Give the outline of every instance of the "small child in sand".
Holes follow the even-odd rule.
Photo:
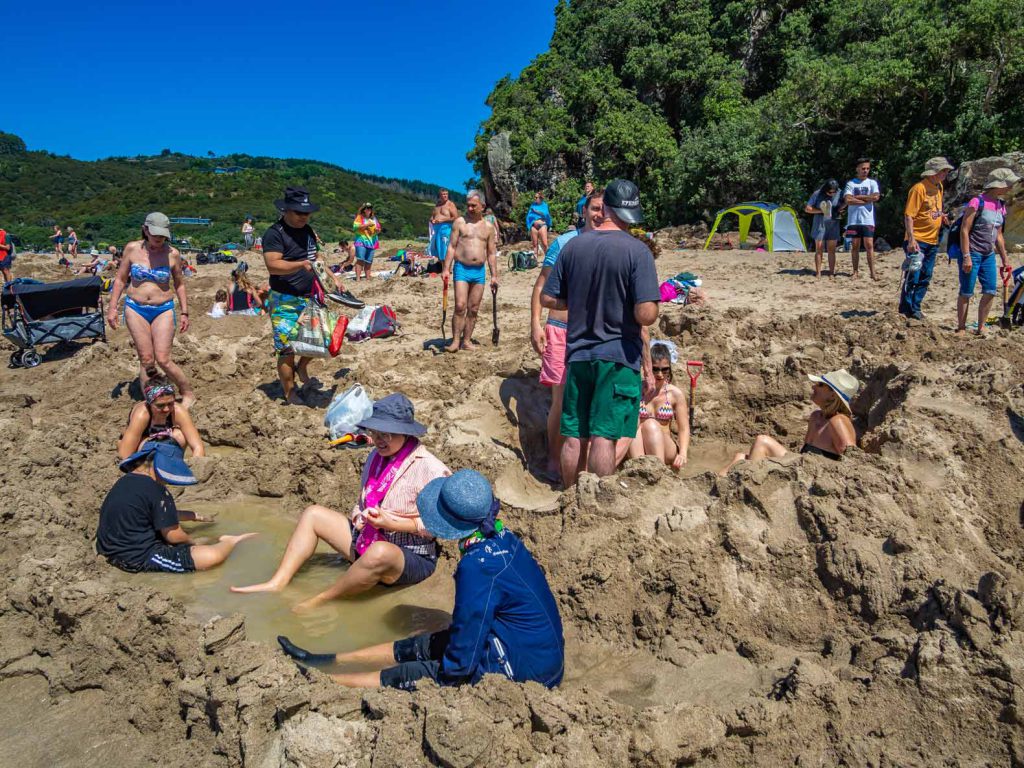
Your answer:
[[[238,543],[257,534],[223,535],[215,545],[195,545],[190,537],[180,526],[179,520],[207,521],[191,513],[179,513],[166,485],[194,485],[197,481],[184,459],[181,448],[176,445],[152,442],[119,463],[124,474],[109,491],[101,507],[96,539],[97,552],[105,556],[112,565],[130,573],[145,572],[183,573],[210,569],[224,562]]]
[[[225,289],[219,289],[215,295],[215,301],[211,309],[207,314],[211,317],[216,318],[221,318],[226,316],[227,310],[227,303],[228,295]]]

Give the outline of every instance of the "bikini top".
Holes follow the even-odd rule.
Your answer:
[[[167,421],[161,425],[154,425],[152,417],[152,411],[147,407],[150,417],[150,421],[146,431],[146,436],[151,440],[158,440],[173,437],[174,421],[174,411],[173,406],[168,414]]]
[[[144,282],[153,282],[164,288],[169,288],[171,279],[171,270],[169,266],[152,268],[143,266],[138,264],[132,264],[130,268],[130,276],[133,283],[138,284]]]
[[[639,417],[641,421],[651,418],[655,418],[659,422],[670,423],[674,417],[674,409],[672,405],[668,404],[664,404],[658,407],[654,413],[651,412],[647,404],[641,403],[639,411]]]

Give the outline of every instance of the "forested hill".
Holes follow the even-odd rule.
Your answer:
[[[923,160],[942,153],[956,162],[1022,148],[1024,132],[1024,0],[778,0],[559,0],[550,50],[537,57],[516,79],[501,79],[488,99],[493,114],[484,123],[470,157],[503,214],[523,212],[530,190],[553,189],[557,216],[566,220],[581,177],[637,179],[646,205],[661,225],[704,219],[726,203],[754,199],[802,205],[811,190],[827,177],[847,178],[857,157],[872,157],[884,196],[880,214],[890,226],[897,221],[908,185],[916,180]]]
[[[319,161],[234,155],[202,158],[165,151],[161,155],[113,158],[91,162],[56,156],[44,151],[26,151],[23,140],[11,134],[0,134],[0,226],[12,232],[25,244],[48,244],[53,225],[74,226],[80,237],[91,244],[106,242],[121,244],[137,236],[145,214],[156,209],[170,216],[210,218],[214,223],[208,227],[178,225],[174,236],[187,237],[200,246],[239,240],[241,223],[247,214],[256,217],[258,232],[278,218],[273,204],[287,185],[305,185],[322,208],[314,217],[314,226],[326,241],[350,232],[352,220],[360,204],[371,201],[388,237],[425,236],[436,187],[423,182],[364,175]],[[215,173],[218,167],[232,172]],[[464,197],[452,194],[463,203]]]

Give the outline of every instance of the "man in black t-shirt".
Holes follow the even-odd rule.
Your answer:
[[[179,513],[166,485],[191,485],[198,482],[184,461],[181,447],[172,444],[151,442],[121,462],[120,467],[125,474],[115,483],[102,504],[96,538],[97,553],[105,556],[112,565],[129,572],[158,572],[183,573],[211,568],[222,563],[239,542],[257,534],[225,535],[215,545],[195,545],[179,524],[179,519],[200,520],[193,513]]]
[[[307,369],[310,357],[296,357],[290,345],[298,331],[298,321],[311,299],[314,282],[313,262],[317,259],[317,237],[309,223],[311,214],[320,208],[311,202],[307,190],[302,187],[287,187],[282,199],[275,201],[275,205],[282,214],[281,218],[264,233],[262,241],[264,259],[270,275],[268,301],[273,333],[274,347],[278,357],[277,368],[286,403],[302,404],[301,398],[294,388],[296,375],[304,382],[309,380]]]
[[[618,178],[606,186],[603,198],[603,220],[599,226],[574,238],[564,246],[539,298],[543,308],[568,311],[566,360],[567,366],[560,427],[564,440],[560,458],[563,480],[567,487],[576,483],[581,457],[587,456],[589,470],[602,477],[614,473],[617,441],[636,436],[643,381],[653,379],[645,328],[657,321],[660,290],[651,249],[628,233],[630,226],[643,221],[638,188],[631,182]]]

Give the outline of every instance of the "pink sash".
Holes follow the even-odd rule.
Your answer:
[[[388,459],[376,452],[371,462],[366,483],[364,488],[362,508],[378,507],[385,497],[405,460],[415,451],[419,444],[415,438],[409,437],[395,455]],[[387,541],[387,535],[366,521],[354,544],[357,555],[362,555],[374,541]]]

